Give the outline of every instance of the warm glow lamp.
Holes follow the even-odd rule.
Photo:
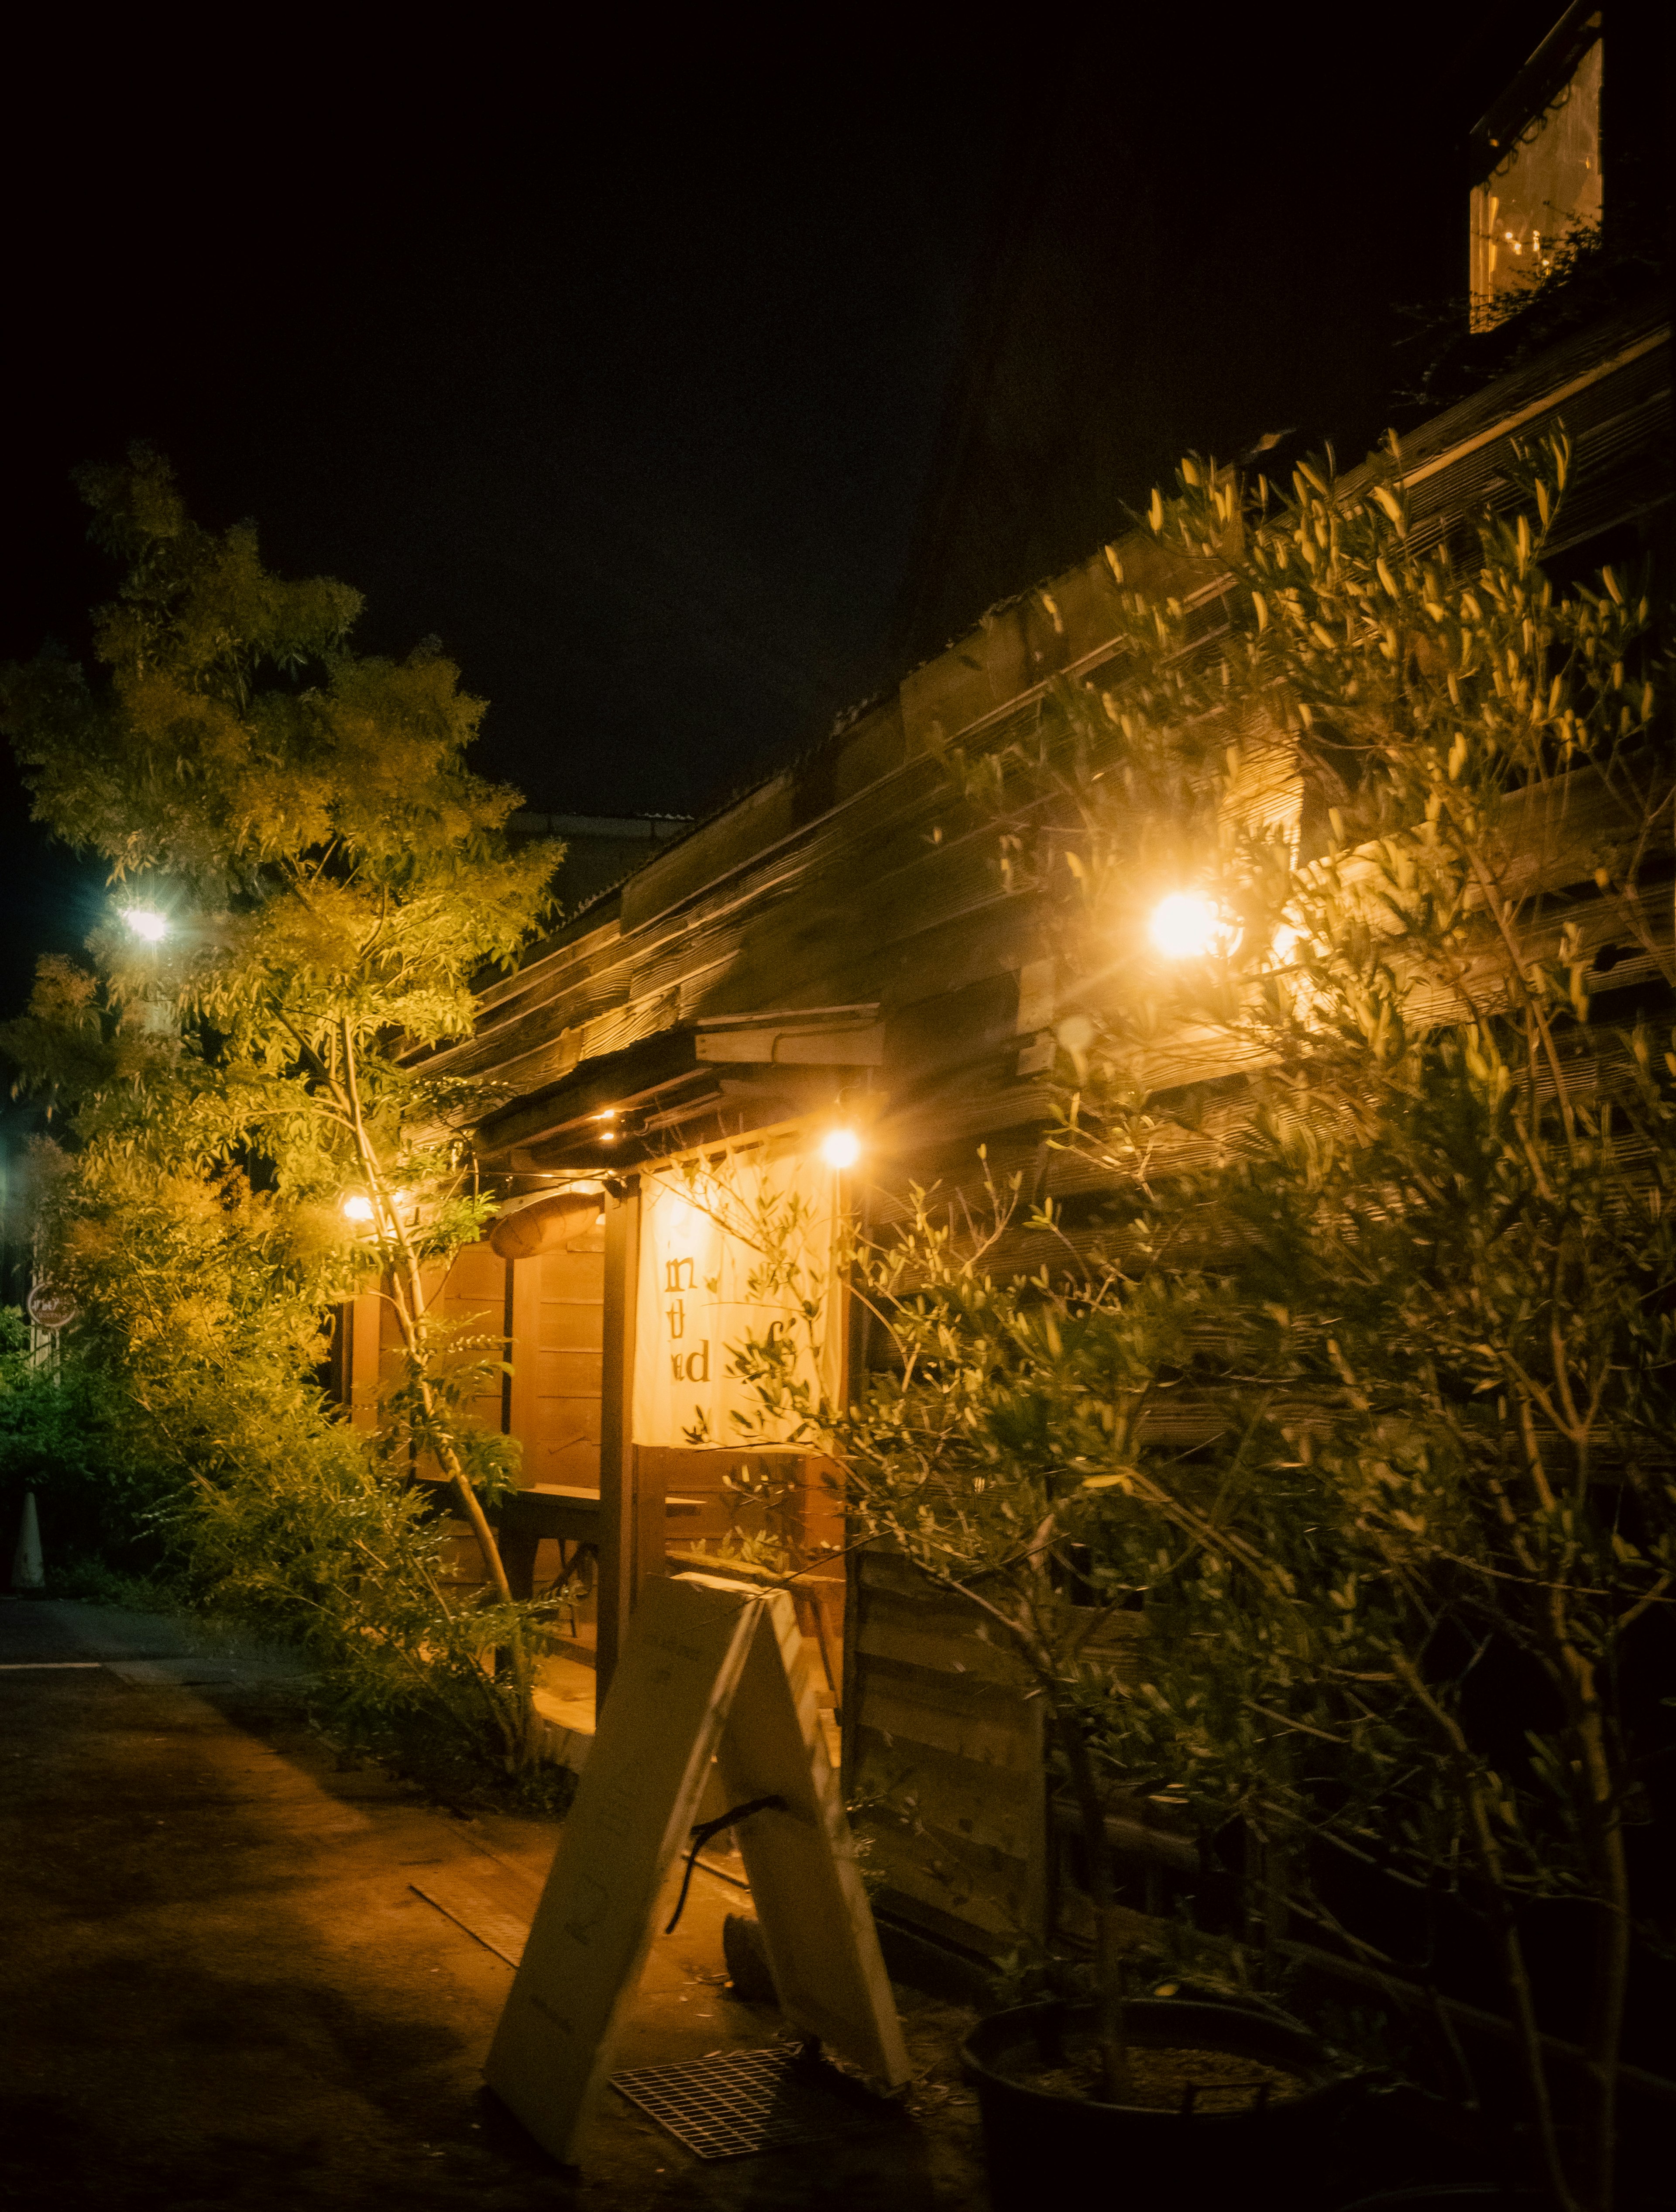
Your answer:
[[[371,1199],[363,1193],[352,1193],[343,1199],[341,1210],[347,1219],[355,1223],[370,1222],[373,1218],[373,1207]]]
[[[1165,897],[1153,911],[1148,930],[1155,948],[1172,959],[1204,958],[1231,949],[1238,936],[1213,902],[1196,894],[1177,893]]]
[[[827,1164],[836,1170],[844,1170],[853,1166],[859,1158],[861,1150],[859,1140],[853,1132],[847,1128],[838,1128],[829,1132],[823,1139],[821,1147],[821,1156]]]
[[[122,918],[133,933],[147,943],[155,944],[161,940],[167,932],[169,925],[167,917],[155,910],[148,908],[130,908],[123,911]]]

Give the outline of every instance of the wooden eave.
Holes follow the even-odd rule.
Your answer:
[[[992,614],[831,740],[677,840],[483,994],[478,1030],[430,1062],[519,1092],[482,1125],[489,1158],[574,1147],[592,1118],[610,1108],[685,1128],[702,1111],[745,1115],[792,1094],[793,1069],[841,1071],[843,1054],[805,1040],[834,1015],[872,1032],[860,1064],[888,1066],[887,1119],[904,1150],[931,1132],[949,1139],[1039,1121],[1048,1111],[1041,1084],[1017,1079],[990,1048],[926,1085],[887,1042],[901,1010],[1019,969],[1030,957],[1031,902],[1001,887],[988,827],[966,817],[936,757],[944,745],[991,742],[1028,720],[1054,680],[1091,674],[1117,652],[1115,578],[1106,550]],[[1573,447],[1573,469],[1557,550],[1669,500],[1670,346],[1667,319],[1634,312],[1567,342],[1420,427],[1400,448],[1417,548],[1441,539],[1453,519],[1515,497],[1509,447],[1563,420]],[[1179,588],[1187,577],[1146,531],[1112,547],[1128,584]],[[1193,578],[1206,635],[1215,629],[1219,585]],[[1339,479],[1350,494],[1371,479],[1372,462]]]
[[[572,1075],[486,1118],[479,1128],[480,1158],[518,1175],[581,1167],[607,1172],[665,1149],[670,1133],[695,1123],[731,1116],[735,1134],[828,1103],[835,1081],[877,1066],[884,1056],[884,1036],[874,1003],[724,1017],[658,1033],[580,1067]]]

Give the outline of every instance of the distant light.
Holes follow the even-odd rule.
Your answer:
[[[1178,893],[1166,897],[1153,911],[1148,930],[1155,947],[1168,957],[1178,959],[1202,958],[1233,949],[1239,934],[1213,902],[1195,894]]]
[[[353,1222],[362,1223],[373,1221],[374,1211],[371,1199],[362,1193],[353,1193],[343,1198],[341,1209],[345,1218]]]
[[[146,942],[154,944],[161,940],[167,933],[169,924],[167,917],[154,909],[145,908],[130,908],[123,911],[122,918],[133,933]]]
[[[821,1143],[821,1155],[826,1164],[836,1170],[844,1170],[853,1166],[859,1158],[861,1148],[859,1138],[850,1129],[840,1128],[829,1132]]]

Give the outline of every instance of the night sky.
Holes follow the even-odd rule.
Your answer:
[[[950,53],[858,52],[859,19],[805,18],[805,49],[773,52],[746,30],[679,56],[449,43],[422,54],[215,55],[44,53],[5,145],[13,447],[1,658],[27,657],[49,636],[77,654],[111,570],[87,545],[68,470],[145,436],[170,453],[201,520],[256,518],[272,566],[338,575],[367,594],[361,647],[399,652],[434,633],[490,707],[477,763],[548,811],[700,811],[826,731],[835,712],[903,672],[994,596],[1092,548],[1186,445],[1226,453],[1278,428],[1364,443],[1393,412],[1400,305],[1461,286],[1466,197],[1456,151],[1482,82],[1541,9],[1487,1],[1355,33],[1344,9],[1281,11],[1232,40],[1216,14],[1110,9],[1097,36],[1070,19],[968,32]],[[73,946],[90,925],[100,890],[29,830],[5,763],[0,1015],[19,1006],[39,950]],[[1040,466],[1046,537],[1009,521],[969,433],[987,405],[1023,471]],[[989,549],[949,586],[951,538]]]

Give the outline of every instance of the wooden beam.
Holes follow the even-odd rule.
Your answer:
[[[598,1590],[597,1697],[603,1705],[638,1594],[641,1543],[638,1472],[632,1436],[632,1406],[641,1196],[637,1176],[606,1189],[600,1460],[600,1533]]]

